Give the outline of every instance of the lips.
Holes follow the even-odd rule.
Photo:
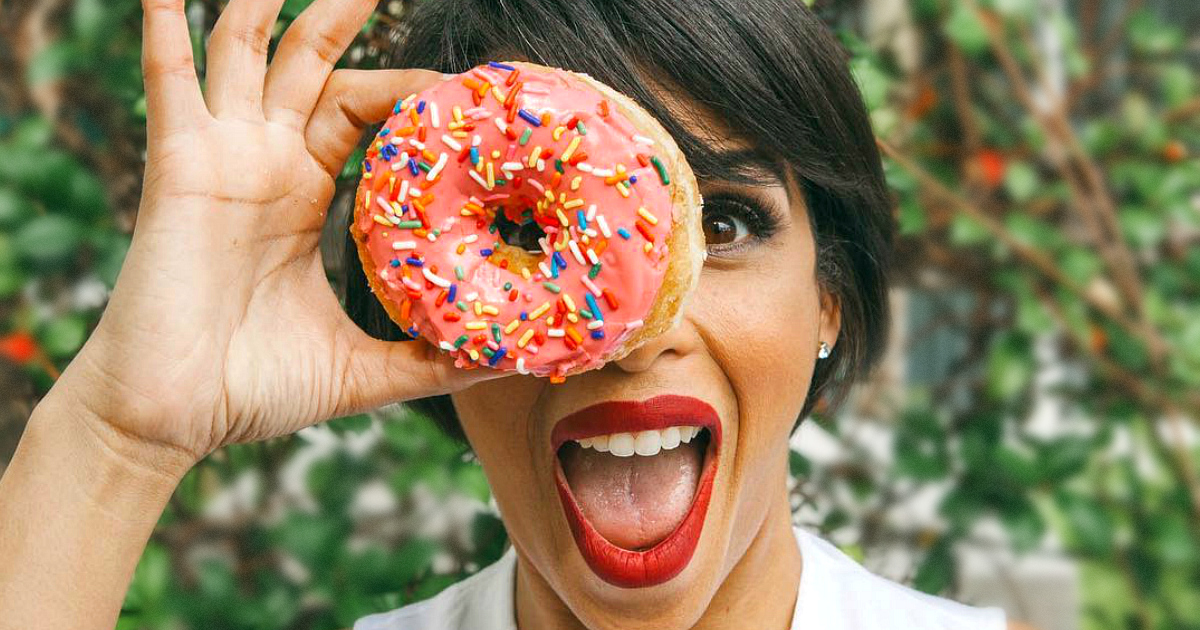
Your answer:
[[[563,509],[575,541],[587,564],[602,580],[623,588],[641,588],[666,582],[681,572],[687,565],[696,549],[711,497],[721,439],[720,419],[712,406],[696,398],[678,395],[661,395],[642,401],[610,401],[584,408],[560,420],[552,430],[551,443],[556,455],[556,483]],[[618,445],[629,443],[631,438],[637,445],[635,453]],[[610,437],[615,448],[607,452],[605,436]],[[692,436],[689,441],[676,440],[677,435]]]

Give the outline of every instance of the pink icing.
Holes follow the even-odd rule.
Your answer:
[[[636,329],[649,312],[668,266],[666,241],[672,225],[671,190],[651,159],[663,149],[644,137],[593,88],[563,71],[540,72],[521,66],[514,80],[505,64],[483,65],[401,101],[367,153],[355,216],[386,294],[380,297],[401,306],[416,332],[454,355],[460,368],[472,363],[548,377],[601,366],[603,356]],[[562,269],[544,252],[526,279],[518,268],[501,268],[496,257],[480,255],[501,240],[499,232],[488,233],[493,215],[509,204],[518,212],[544,200],[548,189],[555,200],[542,205],[549,249],[567,262]],[[538,167],[530,167],[530,155],[538,146],[553,153]],[[470,145],[477,145],[480,166],[474,179]],[[626,197],[612,180],[624,168]],[[589,280],[592,252],[601,269]],[[555,161],[567,153],[557,184]],[[424,165],[413,176],[408,161]],[[546,124],[533,125],[518,110]],[[492,169],[493,187],[488,190],[488,163]],[[503,101],[520,86],[507,109]],[[587,228],[582,225],[577,211],[583,210]],[[557,294],[544,282],[551,282],[561,290]],[[554,266],[557,279],[544,274]],[[566,128],[573,118],[583,125]],[[455,119],[455,104],[463,117]],[[563,227],[558,209],[568,221]]]

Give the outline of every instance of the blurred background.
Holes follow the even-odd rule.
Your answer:
[[[877,572],[924,590],[980,605],[995,605],[1046,630],[1197,629],[1200,618],[1200,159],[1200,2],[1175,0],[818,0],[812,5],[838,33],[873,114],[901,226],[893,343],[883,367],[834,415],[822,409],[794,435],[791,465],[796,522],[819,532]],[[136,572],[119,628],[345,628],[359,616],[428,597],[500,557],[507,541],[484,477],[467,448],[440,435],[429,420],[399,406],[314,427],[289,438],[222,449],[193,469],[172,499]],[[99,318],[124,256],[136,217],[145,140],[138,0],[0,0],[0,472],[10,458],[32,407],[70,360]],[[414,1],[383,1],[342,65],[383,66]],[[336,289],[342,266],[340,228],[354,184],[353,157],[324,240],[329,277]],[[223,1],[188,0],[197,63]],[[277,28],[282,31],[310,0],[288,0]]]

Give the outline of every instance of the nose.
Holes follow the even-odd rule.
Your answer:
[[[701,346],[702,342],[699,332],[689,317],[683,317],[677,324],[667,331],[651,339],[625,357],[615,362],[616,367],[627,373],[636,373],[650,370],[658,361],[670,361],[687,355],[698,350]]]

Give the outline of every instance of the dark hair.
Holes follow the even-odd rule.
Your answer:
[[[796,0],[420,0],[405,20],[391,65],[457,73],[493,59],[522,59],[583,72],[628,95],[652,113],[675,138],[699,178],[747,179],[727,156],[712,149],[688,128],[697,121],[681,121],[647,84],[648,80],[708,109],[759,154],[794,175],[804,193],[817,246],[817,274],[821,287],[840,300],[842,323],[839,339],[829,359],[817,361],[807,400],[797,422],[808,416],[823,396],[830,411],[841,403],[854,380],[870,372],[883,350],[888,330],[887,277],[895,225],[880,159],[860,92],[849,73],[846,54],[822,21]],[[375,300],[359,267],[348,264],[347,307],[352,318],[371,335],[392,340],[408,338]],[[449,395],[411,402],[415,408],[431,416],[452,436],[464,438]],[[347,239],[347,261],[357,261],[353,239]]]

